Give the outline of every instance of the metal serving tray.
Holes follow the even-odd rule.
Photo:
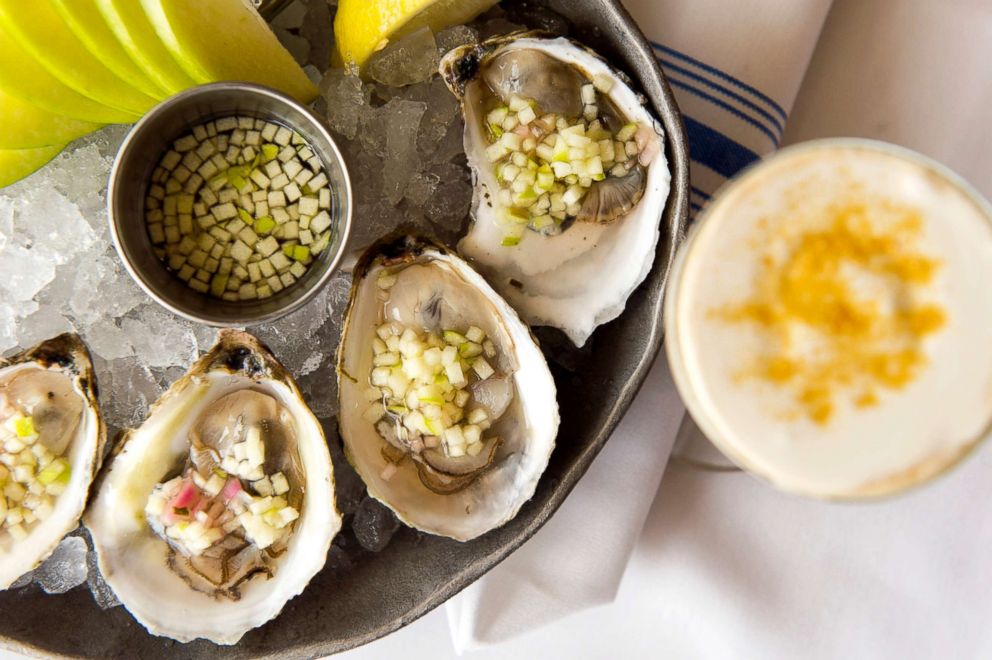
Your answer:
[[[662,343],[662,306],[664,289],[674,252],[683,236],[688,212],[688,149],[677,105],[645,37],[616,0],[544,0],[530,5],[546,5],[572,22],[571,36],[595,49],[632,77],[661,120],[666,134],[666,155],[672,171],[672,190],[660,222],[662,235],[652,272],[630,299],[621,317],[597,330],[584,349],[576,351],[559,332],[540,329],[537,334],[548,351],[558,390],[562,421],[554,454],[532,500],[506,525],[470,543],[423,535],[402,527],[385,549],[344,570],[328,566],[316,576],[302,595],[289,602],[279,617],[246,635],[236,647],[220,647],[201,640],[185,645],[150,635],[121,607],[101,611],[85,587],[55,597],[37,591],[0,593],[0,644],[29,654],[53,654],[99,658],[229,658],[326,655],[359,646],[397,630],[441,604],[499,563],[531,536],[550,518],[580,479],[630,405]],[[328,429],[328,439],[337,443],[337,434]],[[525,2],[505,2],[524,9]]]

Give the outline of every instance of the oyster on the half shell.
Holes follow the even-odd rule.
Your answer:
[[[530,324],[555,326],[565,332],[576,345],[583,345],[596,327],[619,316],[629,296],[650,272],[659,236],[659,225],[671,185],[661,125],[646,108],[644,99],[630,88],[628,78],[592,51],[565,38],[548,39],[524,34],[516,34],[454,49],[442,59],[440,70],[450,89],[460,98],[465,120],[464,147],[475,181],[472,225],[457,247]]]
[[[97,389],[89,353],[78,335],[65,333],[8,359],[0,359],[0,525],[0,587],[4,589],[51,554],[65,534],[76,527],[86,504],[88,491],[102,458],[106,435],[97,400]]]
[[[97,549],[100,569],[109,585],[134,617],[151,632],[185,642],[200,637],[222,644],[234,644],[249,630],[275,617],[288,600],[299,594],[322,567],[333,538],[342,525],[335,506],[332,467],[322,428],[304,401],[294,381],[264,345],[245,332],[223,330],[216,345],[155,403],[145,423],[124,435],[101,481],[96,499],[85,519]]]
[[[508,522],[533,494],[554,446],[559,420],[555,385],[540,348],[514,310],[463,260],[444,249],[411,237],[374,245],[358,264],[338,357],[341,434],[346,455],[365,482],[371,495],[391,508],[403,522],[422,531],[466,541]]]

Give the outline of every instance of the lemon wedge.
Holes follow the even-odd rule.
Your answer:
[[[387,45],[389,41],[427,25],[435,32],[450,26],[464,23],[496,4],[499,0],[340,0],[334,24],[335,37],[339,54],[344,64],[361,68],[370,56]]]
[[[32,173],[47,163],[58,154],[64,148],[64,144],[36,148],[7,150],[0,150],[0,189],[5,187]]]
[[[85,121],[50,112],[40,107],[9,95],[0,88],[0,150],[17,150],[63,144],[101,127],[100,124]]]

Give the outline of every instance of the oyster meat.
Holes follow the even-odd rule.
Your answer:
[[[64,535],[76,527],[86,504],[89,487],[100,465],[106,436],[98,405],[96,385],[89,353],[78,335],[67,333],[46,341],[31,349],[7,359],[0,359],[0,523],[0,588],[7,588],[19,577],[35,567],[52,553]]]
[[[508,522],[531,496],[552,452],[559,422],[555,385],[540,348],[514,310],[466,262],[443,248],[409,237],[374,245],[357,266],[338,359],[341,434],[346,455],[365,482],[371,495],[391,508],[403,522],[422,531],[466,541]]]
[[[185,642],[201,637],[219,644],[235,644],[247,631],[275,617],[289,599],[299,594],[324,564],[330,543],[342,524],[334,502],[334,484],[329,452],[320,424],[307,407],[294,381],[264,346],[248,333],[224,330],[215,346],[160,398],[141,427],[125,433],[103,478],[94,505],[86,515],[103,575],[122,603],[150,632]]]
[[[662,128],[629,85],[627,77],[590,50],[565,38],[550,39],[517,33],[452,50],[441,60],[441,72],[450,89],[460,98],[465,120],[464,147],[474,174],[473,222],[458,248],[530,324],[557,326],[581,347],[597,326],[618,317],[629,296],[650,272],[659,236],[659,224],[669,192],[670,174],[664,154]]]

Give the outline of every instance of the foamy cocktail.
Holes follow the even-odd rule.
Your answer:
[[[886,144],[862,140],[823,140],[785,149],[728,184],[704,212],[682,250],[670,285],[666,307],[667,348],[673,374],[692,416],[709,439],[739,465],[787,491],[823,498],[864,498],[897,492],[933,477],[958,461],[987,434],[992,414],[992,208],[952,172],[918,154]]]

